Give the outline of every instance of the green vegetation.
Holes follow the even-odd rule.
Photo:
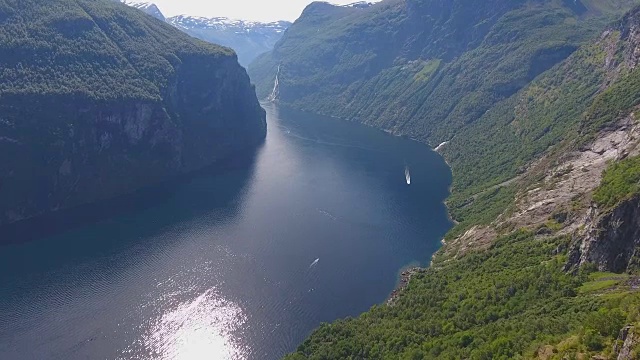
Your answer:
[[[44,2],[35,0],[0,0],[0,95],[17,94],[69,94],[100,100],[136,98],[140,99],[159,100],[172,79],[184,55],[220,57],[229,57],[233,55],[231,50],[197,41],[167,25],[140,12],[113,1],[77,0],[53,0]]]
[[[631,197],[640,193],[640,155],[611,164],[605,172],[601,185],[596,190],[593,197],[600,207],[610,208]]]
[[[415,81],[425,83],[423,82],[428,82],[438,69],[441,63],[442,62],[438,59],[434,60],[423,62],[418,63],[423,66],[421,70],[414,77]]]
[[[459,196],[448,202],[449,210],[452,216],[459,223],[446,236],[447,239],[451,239],[460,235],[474,225],[487,225],[508,209],[513,204],[513,200],[517,189],[513,186],[504,186],[488,190],[476,196],[471,197],[461,204],[457,203]]]
[[[629,279],[629,274],[620,274],[604,272],[595,272],[588,275],[588,282],[586,282],[578,289],[580,293],[591,293],[600,291],[612,288],[616,286]]]
[[[541,75],[517,93],[504,101],[499,102],[476,121],[460,131],[445,150],[445,155],[452,167],[454,175],[454,194],[451,201],[456,202],[461,197],[465,197],[489,187],[514,178],[523,173],[532,160],[538,158],[551,147],[559,144],[566,140],[574,140],[583,123],[583,114],[592,104],[607,75],[606,70],[603,66],[606,48],[611,43],[615,44],[619,34],[613,33],[606,38],[582,47],[562,63]]]
[[[594,292],[610,288],[618,284],[620,281],[613,279],[611,280],[606,280],[594,281],[586,283],[577,290],[581,293],[585,293]]]
[[[546,345],[559,344],[574,336],[574,343],[569,346],[566,342],[560,346],[563,355],[589,354],[602,350],[605,344],[611,344],[628,318],[637,317],[637,310],[630,306],[621,306],[620,300],[607,300],[593,293],[583,291],[584,285],[590,278],[586,272],[575,276],[562,271],[566,255],[556,251],[569,241],[563,237],[543,240],[528,232],[518,232],[498,239],[488,251],[468,254],[455,261],[438,263],[417,275],[393,305],[375,307],[360,317],[323,325],[287,359],[506,359],[533,357]],[[633,295],[635,303],[640,302],[640,296]],[[602,285],[599,290],[609,287]]]

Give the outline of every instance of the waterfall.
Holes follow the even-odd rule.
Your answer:
[[[276,75],[273,89],[271,93],[267,99],[267,101],[271,102],[275,102],[278,98],[279,94],[279,76],[281,67],[282,66],[278,65],[278,69]]]

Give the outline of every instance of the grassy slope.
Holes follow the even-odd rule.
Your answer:
[[[633,157],[611,165],[604,175],[601,186],[594,192],[594,199],[601,208],[611,208],[623,201],[628,199],[636,194],[640,193],[640,157]]]

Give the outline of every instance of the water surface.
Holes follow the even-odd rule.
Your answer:
[[[3,359],[276,359],[295,348],[319,323],[356,315],[385,300],[397,282],[402,267],[427,264],[450,225],[443,203],[452,177],[443,159],[423,145],[356,124],[267,106],[269,132],[265,143],[257,152],[253,161],[221,173],[203,173],[162,193],[148,206],[43,239],[0,247],[0,353]],[[408,186],[406,169],[412,182]]]

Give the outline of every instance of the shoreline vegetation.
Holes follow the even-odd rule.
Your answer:
[[[386,305],[392,305],[396,301],[400,294],[408,285],[412,277],[427,268],[417,267],[412,267],[408,269],[401,272],[398,285],[396,287],[391,293],[389,297],[386,301]]]

